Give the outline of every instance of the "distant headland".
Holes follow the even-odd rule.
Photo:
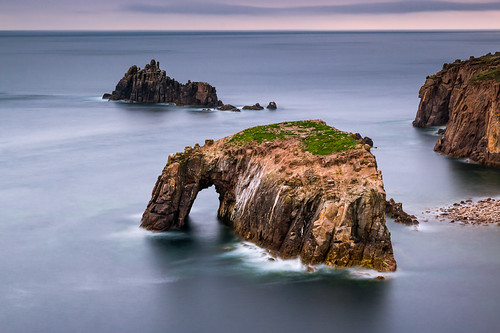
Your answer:
[[[443,136],[437,141],[434,150],[453,157],[466,158],[482,164],[499,167],[500,163],[500,52],[476,58],[472,57],[466,61],[457,60],[453,63],[444,65],[441,71],[428,77],[425,83],[421,88],[419,94],[421,100],[413,126],[417,127],[440,126],[446,125],[446,130],[440,132]]]

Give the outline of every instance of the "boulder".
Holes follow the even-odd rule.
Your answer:
[[[267,107],[267,109],[274,110],[278,109],[277,108],[277,106],[275,102],[273,101],[269,102],[269,103]]]
[[[363,137],[359,134],[361,133],[354,133],[350,135],[357,141],[361,143],[369,145],[371,147],[373,147],[373,140],[369,137]]]

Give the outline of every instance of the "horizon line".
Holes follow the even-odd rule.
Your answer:
[[[219,29],[211,29],[207,30],[193,29],[116,29],[0,29],[0,33],[5,32],[202,32],[206,33],[217,32],[292,32],[500,32],[500,28],[495,29],[297,29]]]

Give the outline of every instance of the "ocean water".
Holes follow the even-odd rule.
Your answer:
[[[373,138],[378,165],[382,169],[387,195],[403,202],[405,209],[414,215],[467,198],[500,197],[500,171],[433,153],[436,128],[416,129],[411,126],[418,104],[418,91],[427,76],[440,70],[443,63],[500,50],[500,32],[379,32],[361,33],[299,32],[279,33],[125,32],[0,32],[0,332],[296,332],[328,330],[338,332],[495,332],[498,328],[498,301],[500,297],[500,227],[451,224],[427,215],[419,227],[406,227],[387,220],[399,269],[381,281],[372,278],[379,273],[361,270],[335,270],[321,266],[312,274],[296,260],[269,260],[268,253],[234,236],[231,231],[217,221],[218,198],[213,188],[200,192],[189,217],[189,231],[153,234],[138,228],[141,216],[168,155],[207,138],[218,139],[250,126],[288,120],[323,119],[330,125]],[[237,106],[277,101],[278,110],[225,112],[186,107],[118,103],[100,100],[103,93],[110,92],[131,64],[142,66],[154,57],[172,78],[182,81],[206,81],[216,86],[220,99]]]

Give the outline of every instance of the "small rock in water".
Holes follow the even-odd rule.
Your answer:
[[[273,101],[269,102],[269,103],[267,107],[267,109],[274,110],[278,109],[277,108],[277,106],[275,102]]]
[[[262,110],[265,108],[263,107],[258,103],[255,104],[251,106],[249,106],[247,105],[242,108],[244,110]]]
[[[224,111],[229,111],[238,112],[241,110],[236,107],[230,104],[225,104],[225,105],[218,107],[217,110]]]

